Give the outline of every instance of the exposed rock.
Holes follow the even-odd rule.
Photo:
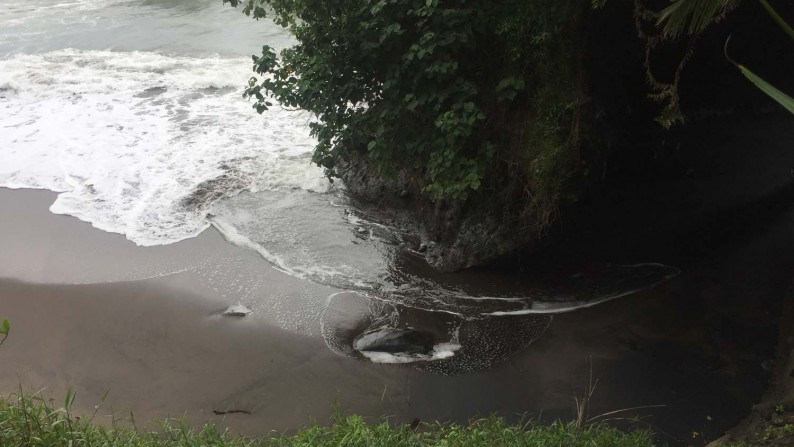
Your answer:
[[[348,155],[348,159],[341,163],[339,171],[349,194],[356,202],[357,206],[379,221],[395,223],[416,236],[420,242],[418,249],[431,267],[444,272],[451,272],[478,265],[483,265],[538,242],[542,233],[538,227],[528,226],[526,222],[504,220],[504,204],[485,196],[473,196],[465,201],[439,200],[433,201],[420,191],[419,187],[405,171],[391,176],[375,175],[377,171],[363,155],[351,160],[356,155]]]
[[[775,363],[770,385],[761,402],[753,406],[750,415],[724,436],[710,443],[707,447],[720,447],[738,445],[779,447],[792,445],[792,432],[794,432],[794,384],[789,372],[794,370],[794,317],[794,280],[784,298],[780,321],[780,328],[778,352],[778,358]]]
[[[354,340],[353,345],[354,349],[361,352],[377,352],[392,353],[415,354],[427,354],[432,351],[434,344],[433,336],[427,333],[408,328],[400,328],[383,327],[369,330],[360,335]]]

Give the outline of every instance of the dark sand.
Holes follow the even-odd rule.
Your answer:
[[[251,435],[327,421],[336,399],[344,412],[354,411],[370,417],[393,416],[398,420],[464,420],[493,413],[515,418],[524,413],[549,419],[574,415],[574,394],[582,394],[591,374],[598,379],[591,415],[629,407],[665,405],[616,415],[643,417],[642,421],[664,434],[664,441],[690,440],[692,430],[714,438],[743,417],[765,388],[768,375],[761,364],[774,356],[775,307],[788,281],[794,213],[788,211],[729,251],[715,253],[706,264],[693,262],[680,277],[651,290],[581,311],[555,317],[545,334],[530,346],[489,370],[449,376],[420,371],[410,366],[378,365],[333,354],[319,335],[319,319],[326,298],[337,290],[286,276],[253,253],[228,244],[211,228],[197,238],[162,247],[139,248],[121,236],[98,231],[72,217],[51,215],[47,210],[55,194],[41,191],[0,191],[0,317],[12,320],[12,334],[0,350],[0,394],[45,389],[45,394],[60,403],[69,388],[77,392],[76,410],[89,414],[107,390],[109,395],[99,414],[104,422],[134,414],[138,422],[186,414],[190,423],[221,419],[235,431]],[[240,319],[221,317],[217,312],[240,300],[252,304],[255,313]],[[495,341],[511,335],[494,329]]]

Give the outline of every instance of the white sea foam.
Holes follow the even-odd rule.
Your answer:
[[[209,225],[206,215],[214,202],[243,190],[295,188],[320,192],[329,191],[330,184],[308,158],[314,143],[308,133],[309,114],[275,108],[258,117],[239,93],[249,76],[247,60],[239,59],[172,57],[153,53],[63,50],[41,54],[13,56],[0,62],[0,186],[12,188],[42,188],[61,192],[51,209],[55,213],[73,215],[101,229],[122,234],[139,245],[166,244],[197,235]]]
[[[224,311],[223,310],[222,315],[227,316],[240,317],[248,315],[253,312],[250,308],[242,304],[238,303],[229,307]]]
[[[441,343],[434,345],[432,351],[426,354],[390,353],[386,352],[368,351],[360,351],[364,356],[374,363],[397,364],[421,362],[433,361],[445,359],[452,357],[462,347],[456,343]]]

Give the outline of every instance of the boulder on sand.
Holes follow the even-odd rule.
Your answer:
[[[434,340],[431,334],[408,328],[381,327],[365,331],[354,340],[353,345],[354,349],[361,352],[374,352],[416,354],[426,355],[432,351],[434,344]]]

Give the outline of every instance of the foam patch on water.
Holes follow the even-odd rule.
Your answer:
[[[170,243],[197,235],[209,225],[206,215],[214,202],[244,190],[300,189],[325,193],[332,187],[318,167],[309,164],[314,142],[308,133],[309,114],[276,107],[259,117],[239,94],[249,75],[249,61],[240,59],[172,57],[153,53],[63,50],[34,55],[17,55],[0,62],[0,142],[1,151],[0,186],[15,188],[41,188],[61,192],[51,209],[55,213],[73,215],[105,231],[120,233],[137,244],[146,246]]]
[[[440,343],[435,345],[430,353],[426,354],[390,353],[386,352],[366,351],[360,351],[364,356],[374,363],[395,364],[400,364],[420,362],[427,362],[447,359],[455,355],[455,352],[461,348],[460,344],[452,343]]]
[[[679,275],[681,271],[677,268],[657,263],[642,263],[640,264],[611,266],[611,271],[607,273],[613,275],[613,283],[609,284],[609,279],[603,281],[612,288],[595,292],[590,294],[572,295],[561,294],[548,300],[528,300],[528,306],[524,309],[505,311],[494,311],[483,314],[490,316],[514,316],[536,314],[554,314],[570,312],[591,307],[620,298],[625,297],[656,286]],[[499,300],[504,299],[497,297],[478,297],[482,300]],[[623,273],[622,277],[616,275]]]

